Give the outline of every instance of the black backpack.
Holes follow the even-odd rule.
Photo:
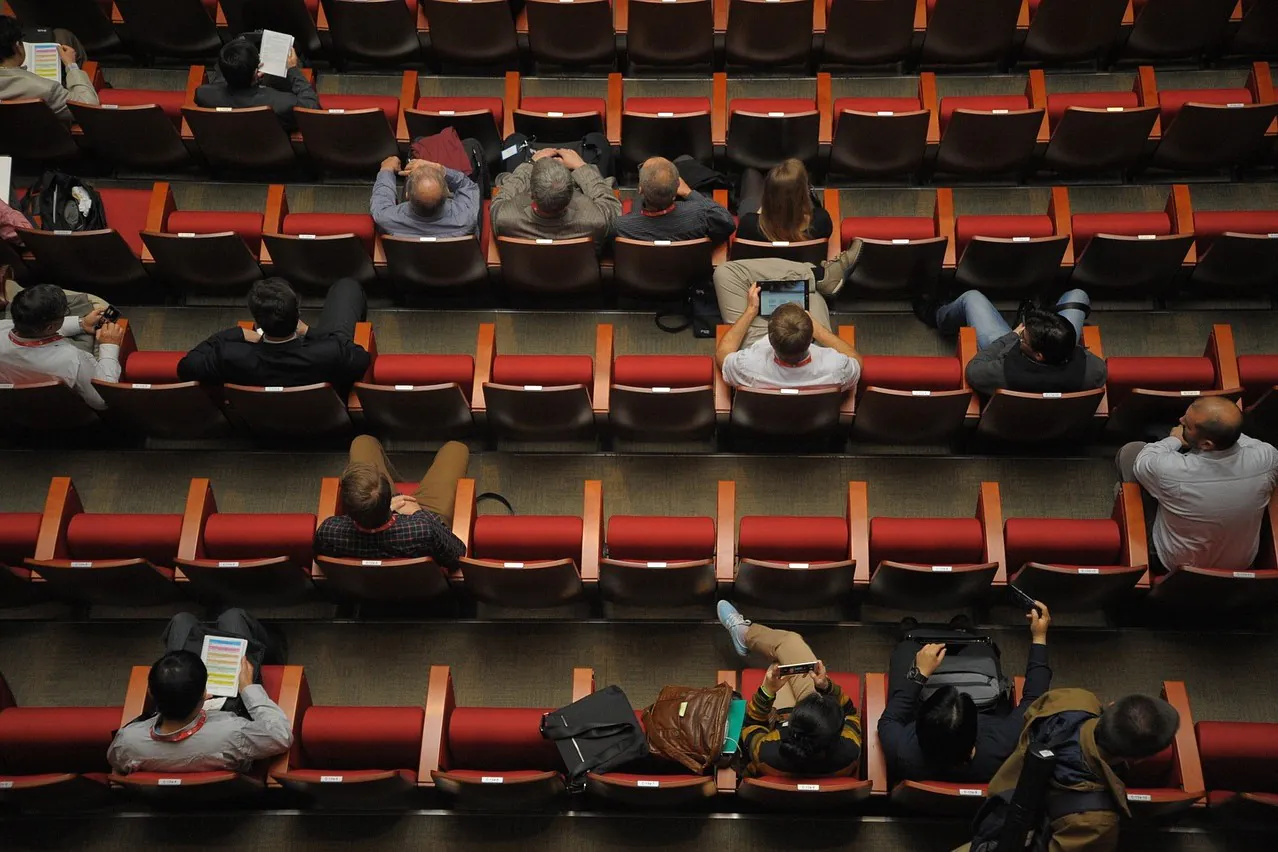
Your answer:
[[[54,170],[47,170],[33,183],[20,205],[20,210],[29,220],[39,216],[40,229],[47,231],[82,231],[105,230],[107,226],[103,202],[98,192],[75,176]],[[77,188],[82,189],[89,199],[89,210],[83,213],[73,191]]]
[[[647,739],[624,692],[614,685],[590,694],[571,704],[544,716],[541,723],[541,733],[544,738],[554,741],[564,763],[569,791],[584,789],[587,774],[591,772],[603,773],[636,759],[647,757],[649,750]]]
[[[991,712],[1010,707],[1012,696],[1011,682],[1001,671],[1001,654],[997,645],[989,638],[951,630],[913,629],[906,638],[920,644],[943,643],[947,645],[946,656],[921,690],[920,702],[924,701],[943,686],[952,686],[971,698],[979,712]]]

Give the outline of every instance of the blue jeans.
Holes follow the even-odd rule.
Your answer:
[[[939,331],[955,335],[961,326],[968,325],[975,329],[979,349],[983,349],[1012,330],[999,312],[983,294],[976,290],[968,290],[951,302],[938,308],[936,317]],[[1068,321],[1074,328],[1080,344],[1082,339],[1082,329],[1086,314],[1083,310],[1073,308],[1062,310],[1058,306],[1070,303],[1090,305],[1089,295],[1079,289],[1073,289],[1062,294],[1057,302],[1057,313]]]

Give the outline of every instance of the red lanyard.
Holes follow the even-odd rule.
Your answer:
[[[774,356],[774,360],[777,365],[786,368],[795,368],[804,366],[811,363],[812,359],[810,353],[803,361],[795,363],[788,363]]]
[[[672,202],[670,206],[662,210],[654,211],[650,211],[646,209],[641,210],[643,216],[648,217],[658,217],[663,216],[671,212],[675,209],[675,204]]]
[[[190,738],[202,728],[207,720],[207,711],[201,710],[199,715],[192,725],[172,734],[159,734],[153,726],[151,730],[151,736],[152,740],[174,743],[183,741]]]
[[[64,339],[61,335],[56,335],[36,340],[31,340],[20,338],[10,331],[9,336],[10,341],[18,346],[30,348],[38,347]]]
[[[365,533],[375,533],[384,531],[390,528],[395,522],[395,517],[396,513],[393,509],[391,515],[386,523],[378,527],[369,529],[361,526],[356,522],[352,521],[357,531]]]

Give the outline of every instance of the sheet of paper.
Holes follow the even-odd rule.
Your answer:
[[[26,58],[24,66],[27,70],[42,77],[62,83],[62,67],[57,43],[24,43]]]
[[[261,70],[264,74],[281,77],[287,76],[287,61],[294,42],[294,36],[264,29],[262,36],[260,51]]]
[[[0,156],[0,199],[4,199],[7,203],[11,196],[12,157],[6,156]]]
[[[239,674],[241,663],[247,651],[247,639],[205,635],[201,656],[207,670],[207,682],[206,691],[213,696],[235,697],[239,691]]]

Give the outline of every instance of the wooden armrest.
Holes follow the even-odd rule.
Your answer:
[[[1041,144],[1049,143],[1051,134],[1047,110],[1048,108],[1045,74],[1041,69],[1030,69],[1026,91],[1026,95],[1031,108],[1042,109],[1044,113],[1036,141]],[[1028,11],[1027,0],[1023,0],[1022,9],[1022,14],[1026,16],[1026,27],[1028,27]]]
[[[936,202],[934,210],[934,218],[937,236],[947,237],[947,243],[944,260],[944,267],[953,269],[957,264],[957,255],[953,192],[948,188],[938,188],[936,192]]]
[[[724,378],[716,357],[713,376],[713,393],[717,419],[724,420],[731,415],[732,393]],[[720,323],[716,328],[716,350],[730,326]]]
[[[448,666],[433,665],[430,669],[426,698],[421,751],[419,758],[418,787],[434,787],[431,771],[443,769],[441,761],[446,753],[446,734],[448,715],[455,702],[450,670]]]
[[[1131,567],[1149,564],[1146,525],[1141,490],[1138,483],[1125,482],[1116,496],[1111,517],[1119,525],[1122,542],[1121,557],[1124,565]],[[1148,590],[1150,578],[1148,569],[1136,587]]]
[[[623,80],[621,73],[609,73],[608,80],[608,91],[606,105],[606,113],[605,132],[610,144],[615,147],[621,145],[621,128],[624,99]]]
[[[727,89],[727,77],[725,72],[714,72],[712,79],[712,104],[711,113],[712,145],[721,146],[726,144],[728,100]],[[728,0],[715,0],[726,4]]]
[[[514,113],[519,108],[521,96],[521,85],[519,73],[514,71],[508,71],[505,76],[504,94],[503,131],[503,139],[514,133]]]
[[[721,34],[725,33],[728,22],[729,12],[729,0],[713,0],[712,10],[713,20],[713,29],[716,34]]]
[[[1030,12],[1028,0],[1022,0],[1018,13],[1016,28],[1022,31],[1028,30],[1030,23]]]
[[[919,79],[919,99],[923,108],[930,111],[930,116],[926,140],[928,145],[938,145],[941,138],[939,100],[937,94],[936,77],[934,72],[921,72]]]
[[[321,485],[319,501],[317,508],[317,528],[327,519],[338,514],[339,500],[340,479],[336,477],[324,477],[321,481]]]
[[[593,669],[584,667],[574,667],[572,677],[572,701],[576,702],[593,693],[595,686]]]
[[[845,514],[849,529],[849,558],[855,562],[854,571],[854,585],[869,587],[871,569],[869,551],[869,533],[868,488],[864,481],[850,481],[848,485],[847,502]]]
[[[721,480],[718,483],[716,507],[716,538],[715,565],[716,581],[721,584],[729,584],[735,580],[736,536],[735,481]]]
[[[831,75],[827,72],[817,73],[816,88],[816,98],[819,117],[819,145],[831,145],[833,132],[832,99],[832,90]],[[820,8],[824,14],[824,2],[816,0],[813,8]]]
[[[466,554],[470,554],[470,543],[473,536],[473,526],[477,516],[476,495],[476,484],[474,478],[463,478],[458,480],[455,496],[452,532],[462,542],[466,549]]]
[[[1083,344],[1085,349],[1103,359],[1104,357],[1100,331],[1097,326],[1088,325],[1083,328]],[[1096,417],[1106,421],[1109,415],[1108,391],[1106,390],[1101,399],[1096,412]]]
[[[1238,371],[1237,358],[1232,327],[1228,324],[1213,324],[1204,355],[1213,361],[1219,381],[1219,389],[1228,390],[1241,388]]]
[[[1056,236],[1063,235],[1070,237],[1063,254],[1061,264],[1065,268],[1073,267],[1075,261],[1072,231],[1072,218],[1067,187],[1055,185],[1052,189],[1048,210],[1048,214],[1053,222],[1053,231]]]
[[[628,32],[628,0],[612,0],[614,33],[624,35]]]
[[[295,741],[301,736],[301,719],[298,711],[305,680],[303,667],[298,665],[286,665],[281,680],[280,691],[277,703],[288,719]],[[290,751],[286,751],[271,760],[266,782],[268,787],[281,787],[273,775],[287,773]]]
[[[401,145],[407,145],[411,143],[406,123],[405,111],[414,109],[419,98],[419,85],[418,72],[410,70],[404,72],[401,83],[400,102],[400,108],[396,128],[396,142]]]
[[[926,0],[916,0],[915,7],[915,11],[913,27],[916,35],[922,34],[926,32],[928,10]]]
[[[315,25],[318,33],[327,33],[331,31],[327,19],[324,3],[320,2],[317,7],[317,11]],[[419,3],[419,10],[425,4]]]
[[[1136,80],[1132,89],[1138,97],[1139,106],[1159,106],[1155,71],[1152,66],[1143,65],[1138,67]],[[1155,118],[1149,138],[1156,140],[1161,138],[1161,116]],[[1130,14],[1131,6],[1129,2],[1128,10]]]
[[[1194,728],[1194,722],[1184,682],[1178,681],[1164,681],[1162,692],[1164,699],[1176,709],[1179,715],[1179,724],[1174,743],[1174,756],[1181,781],[1181,790],[1190,793],[1203,793],[1205,789],[1202,766]]]
[[[985,546],[985,561],[995,563],[999,566],[993,581],[994,586],[1006,585],[1007,579],[1007,569],[1004,540],[1003,519],[999,486],[997,482],[981,482],[976,511],[976,517],[980,520],[984,532]]]
[[[887,675],[883,673],[868,673],[865,677],[865,698],[863,712],[863,733],[865,745],[865,756],[866,774],[871,783],[872,794],[886,795],[889,789],[885,755],[881,745],[878,733],[878,723],[885,711],[888,698],[887,691]]]
[[[599,564],[602,554],[603,531],[604,530],[602,480],[587,480],[584,485],[583,516],[583,534],[581,566],[581,578],[584,583],[597,583],[599,578]]]
[[[730,765],[716,770],[716,788],[719,795],[734,794],[736,790],[738,779],[737,773]],[[737,672],[733,670],[720,670],[716,673],[717,683],[729,685],[735,692],[738,688]]]
[[[193,478],[189,486],[182,525],[179,547],[177,555],[179,559],[193,560],[205,558],[203,547],[203,537],[205,526],[209,517],[217,512],[216,501],[208,478]]]
[[[90,60],[86,60],[81,70],[90,78],[91,84],[96,91],[100,91],[105,85],[105,79],[101,67],[97,61]]]
[[[67,557],[65,538],[66,529],[72,516],[83,511],[81,501],[70,477],[53,477],[45,500],[34,556],[36,560],[62,559]]]
[[[493,362],[495,355],[495,323],[481,323],[478,330],[475,362],[476,364],[471,400],[472,411],[478,413],[486,411],[486,404],[484,396],[484,385],[490,381]]]
[[[1165,210],[1171,220],[1173,234],[1194,236],[1194,217],[1190,191],[1188,186],[1184,184],[1174,184],[1167,203]],[[1197,252],[1196,245],[1191,241],[1186,257],[1181,264],[1186,267],[1195,265],[1197,261]]]
[[[135,720],[145,712],[148,694],[150,666],[132,666],[130,673],[121,718],[121,728]]]
[[[127,366],[127,360],[129,356],[138,350],[133,328],[127,318],[121,318],[117,322],[123,332],[124,338],[120,345],[119,356],[120,363]]]
[[[609,323],[600,323],[597,327],[594,366],[594,377],[592,397],[593,410],[596,416],[608,416],[610,409],[610,396],[613,362],[615,353],[614,344],[614,326]]]

